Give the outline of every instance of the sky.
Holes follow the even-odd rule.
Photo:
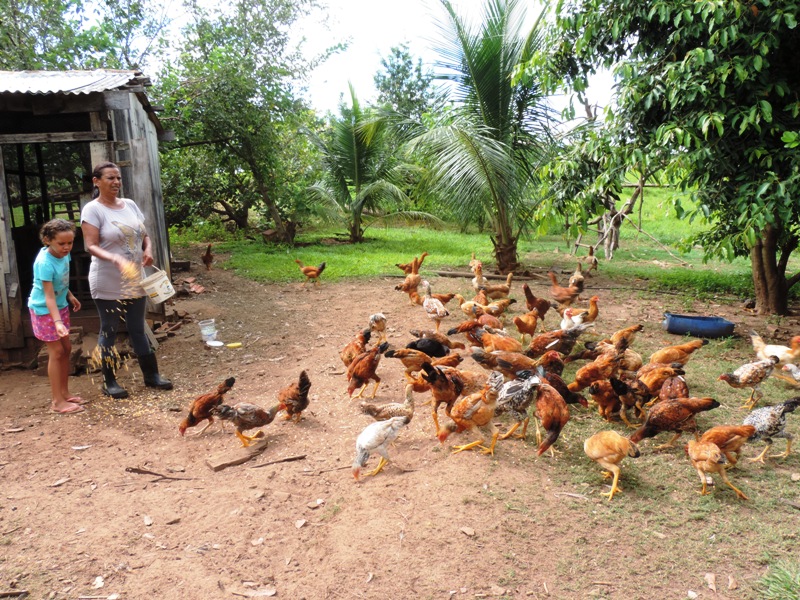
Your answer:
[[[362,103],[374,101],[378,95],[374,85],[374,75],[383,69],[381,59],[389,56],[391,48],[406,42],[413,57],[422,59],[424,65],[433,68],[437,55],[433,49],[440,36],[437,20],[441,22],[445,14],[439,0],[327,0],[328,7],[323,24],[312,20],[299,28],[306,41],[304,46],[310,56],[338,43],[349,41],[347,51],[335,54],[310,74],[308,84],[308,99],[317,112],[324,115],[328,110],[336,114],[341,96],[349,97],[348,81],[352,83],[357,96]],[[611,93],[611,77],[604,73],[590,82],[590,100],[602,106],[609,104]],[[477,22],[481,15],[482,2],[478,0],[451,0],[457,12],[471,22]],[[526,9],[526,18],[532,25],[539,12],[539,4],[530,1]],[[566,98],[555,98],[551,104],[559,111],[566,106]]]

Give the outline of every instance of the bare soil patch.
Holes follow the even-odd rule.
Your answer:
[[[407,330],[432,326],[420,308],[392,289],[397,280],[386,278],[302,287],[300,283],[261,286],[219,269],[202,271],[193,252],[193,272],[207,292],[173,304],[200,319],[215,317],[222,341],[243,343],[240,348],[210,349],[202,343],[197,324],[185,324],[157,350],[162,373],[175,381],[173,392],[144,389],[135,360],[121,378],[132,398],[114,401],[99,394],[99,378],[85,375],[71,379],[72,391],[92,400],[83,414],[65,416],[50,414],[47,378],[22,370],[0,372],[0,591],[28,590],[32,598],[202,599],[275,596],[281,598],[604,598],[627,599],[682,598],[692,589],[703,598],[748,598],[751,583],[764,572],[757,547],[748,548],[749,536],[729,533],[726,518],[757,527],[758,512],[739,502],[725,489],[716,490],[717,516],[696,494],[697,478],[681,450],[623,467],[622,492],[610,503],[598,493],[609,489],[582,450],[585,427],[625,429],[601,421],[594,410],[577,408],[556,446],[558,454],[535,459],[535,440],[500,442],[493,458],[469,452],[453,455],[436,441],[426,395],[418,396],[417,414],[390,451],[392,461],[382,473],[355,484],[350,472],[356,435],[371,422],[344,393],[347,384],[338,352],[378,310],[389,317],[389,341],[400,347],[412,339]],[[250,463],[213,473],[206,459],[241,447],[235,435],[214,425],[202,436],[180,438],[177,427],[192,399],[233,375],[237,381],[226,401],[273,405],[276,391],[294,380],[306,368],[312,381],[311,405],[299,425],[279,419],[265,429],[269,447]],[[646,325],[637,349],[643,353],[678,339],[663,332],[660,322],[674,298],[637,293],[597,276],[586,287],[602,297],[600,331],[609,332],[638,321]],[[377,401],[402,401],[404,382],[400,362],[384,358],[379,370],[383,379]],[[734,306],[698,306],[735,321],[739,334],[768,324]],[[666,483],[648,475],[647,460],[680,464],[681,480]],[[468,280],[436,279],[435,290],[471,294]],[[730,544],[716,546],[707,540],[710,527],[728,531]],[[657,516],[663,503],[686,505],[683,513],[674,510],[666,523]],[[797,332],[797,321],[789,319],[775,337]],[[704,582],[706,572],[717,573],[717,595]],[[306,459],[258,467],[263,463],[300,454]],[[787,508],[787,527],[796,531],[797,517]],[[799,471],[796,453],[782,469]],[[169,478],[126,471],[126,467],[153,471]],[[533,283],[534,293],[546,296],[547,286]],[[444,326],[461,320],[456,308]],[[740,585],[728,591],[728,574]],[[480,369],[470,358],[463,367]]]

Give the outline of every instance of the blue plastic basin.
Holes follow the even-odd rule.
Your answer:
[[[732,335],[735,324],[722,317],[707,316],[680,315],[664,312],[665,319],[662,323],[664,328],[670,333],[684,335],[688,334],[696,337],[711,338],[725,337]]]

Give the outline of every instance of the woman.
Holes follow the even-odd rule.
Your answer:
[[[92,256],[89,277],[90,290],[100,315],[100,331],[98,339],[102,361],[103,393],[114,398],[125,398],[129,393],[117,383],[115,376],[116,355],[114,348],[120,318],[124,317],[130,340],[143,374],[145,386],[172,390],[172,382],[160,376],[155,355],[145,331],[145,315],[147,295],[140,284],[143,266],[153,265],[151,240],[146,231],[141,211],[132,200],[118,197],[122,182],[120,168],[112,162],[103,162],[93,169],[93,200],[86,204],[81,213],[81,225],[85,248]]]

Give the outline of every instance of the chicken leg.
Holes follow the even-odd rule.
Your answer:
[[[655,450],[659,450],[671,448],[675,447],[675,443],[681,436],[683,432],[678,432],[665,444],[660,445],[654,448]]]
[[[789,437],[787,437],[787,446],[785,452],[778,454],[774,455],[770,455],[771,458],[784,458],[788,457],[789,454],[791,449],[792,441],[793,438]]]
[[[768,443],[765,447],[763,451],[757,457],[748,459],[746,459],[750,462],[759,462],[763,463],[765,462],[764,458],[765,458],[767,452],[772,445],[771,443]]]
[[[618,491],[622,491],[618,484],[621,471],[618,465],[604,461],[596,461],[603,467],[609,471],[603,474],[605,478],[613,476],[612,486],[610,492],[601,492],[601,496],[608,496],[610,502],[613,498],[614,494]]]
[[[476,447],[480,447],[485,450],[489,450],[483,445],[484,441],[482,438],[472,442],[465,445],[458,446],[454,446],[453,454],[472,449]]]
[[[725,483],[731,488],[732,488],[739,498],[743,500],[748,500],[749,498],[742,492],[731,483],[727,476],[724,468],[719,471],[720,475]]]
[[[763,395],[759,390],[756,397],[757,390],[754,386],[751,390],[751,395],[743,405],[738,408],[752,410]]]
[[[530,419],[528,416],[524,421],[520,422],[516,422],[507,432],[498,438],[500,440],[504,440],[510,438],[522,423],[523,429],[521,434],[514,435],[515,438],[525,440],[526,436],[527,429]]]
[[[368,476],[372,476],[376,475],[381,472],[384,468],[389,462],[386,458],[382,456],[376,468],[372,471],[366,474]]]

